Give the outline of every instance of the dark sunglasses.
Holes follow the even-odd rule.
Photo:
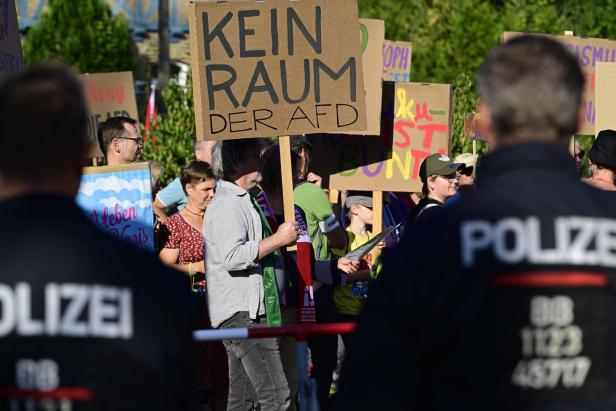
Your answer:
[[[575,153],[575,157],[581,160],[582,160],[585,155],[585,151],[581,149],[579,153]]]
[[[469,177],[472,176],[473,172],[473,167],[468,167],[464,169],[461,172],[462,175],[469,176]]]

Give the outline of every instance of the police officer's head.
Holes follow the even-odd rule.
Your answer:
[[[535,36],[521,36],[492,49],[478,75],[477,82],[482,100],[480,122],[490,144],[497,146],[526,141],[545,141],[566,143],[577,130],[582,116],[581,102],[584,79],[576,57],[563,45],[551,39]]]
[[[27,68],[8,78],[0,86],[0,175],[4,197],[21,193],[43,191],[74,196],[78,189],[85,158],[90,148],[91,142],[88,133],[88,114],[81,84],[78,79],[68,67],[59,63],[47,63]]]

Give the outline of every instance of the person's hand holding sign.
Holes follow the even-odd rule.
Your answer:
[[[359,267],[359,262],[355,261],[352,261],[346,258],[343,257],[338,259],[337,268],[347,274],[349,274],[353,273],[357,271]]]
[[[279,239],[282,246],[290,245],[297,241],[299,229],[296,220],[291,222],[286,222],[280,225],[278,229],[275,234]]]

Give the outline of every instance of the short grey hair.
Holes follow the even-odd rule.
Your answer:
[[[221,151],[222,141],[218,141],[212,146],[211,157],[211,167],[217,179],[223,179],[222,158]]]
[[[258,139],[238,139],[232,140],[217,141],[212,148],[212,162],[211,167],[217,179],[231,180],[242,163],[246,161],[248,154],[256,153],[259,156],[261,144]]]
[[[492,50],[478,73],[477,84],[480,95],[490,110],[492,127],[497,138],[504,140],[517,140],[550,141],[571,136],[578,130],[578,114],[581,103],[584,80],[579,64],[575,56],[562,44],[546,37],[524,35],[498,46]]]

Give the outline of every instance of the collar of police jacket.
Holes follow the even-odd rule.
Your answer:
[[[507,174],[524,169],[534,173],[534,178],[541,179],[541,173],[557,173],[569,178],[579,180],[576,170],[574,158],[569,153],[565,146],[552,143],[532,142],[528,143],[511,144],[495,150],[480,158],[477,170],[477,187],[490,184]],[[524,180],[519,182],[524,185]]]

